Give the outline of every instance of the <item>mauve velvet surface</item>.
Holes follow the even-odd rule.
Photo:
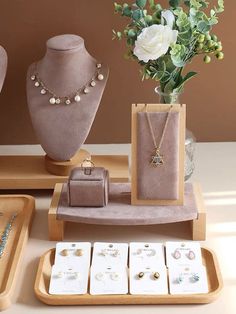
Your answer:
[[[64,184],[60,198],[57,213],[57,219],[68,221],[93,224],[114,225],[147,225],[168,223],[192,220],[197,218],[197,207],[193,190],[192,183],[185,183],[185,201],[183,206],[134,206],[130,205],[131,201],[131,187],[130,183],[110,183],[109,202],[107,206],[98,208],[92,207],[69,207],[67,196],[67,184]]]
[[[0,47],[0,92],[1,92],[5,78],[7,69],[7,65],[8,59],[6,50],[1,46]]]
[[[151,163],[151,158],[155,151],[153,140],[147,120],[146,112],[138,112],[137,115],[137,195],[139,200],[176,200],[179,196],[179,142],[179,124],[180,116],[179,112],[171,112],[164,136],[160,152],[164,159],[164,164],[154,167]],[[158,145],[160,141],[166,121],[167,113],[163,112],[148,112],[148,113],[154,133],[157,144]]]
[[[100,207],[105,206],[108,202],[108,189],[109,175],[107,170],[102,167],[96,167],[87,169],[79,167],[72,170],[68,183],[68,199],[70,206]],[[85,174],[90,173],[90,169],[92,174]]]
[[[100,81],[96,80],[96,86],[89,88],[90,92],[86,95],[81,92],[81,100],[79,103],[73,102],[68,105],[63,104],[53,105],[49,103],[49,98],[51,97],[48,93],[44,95],[40,95],[40,87],[36,88],[30,78],[35,72],[35,63],[28,68],[27,79],[27,95],[29,111],[34,129],[40,143],[47,155],[53,159],[59,161],[65,161],[71,159],[85,141],[88,135],[96,115],[105,87],[109,71],[107,65],[102,65],[101,73],[104,75],[104,80]],[[37,64],[38,75],[47,87],[57,95],[62,96],[73,94],[81,87],[91,80],[95,73],[97,61],[88,53],[84,45],[84,40],[78,35],[62,35],[51,38],[47,43],[47,50],[45,55]]]

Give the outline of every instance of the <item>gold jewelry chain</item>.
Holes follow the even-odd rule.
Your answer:
[[[150,118],[147,111],[146,110],[146,115],[150,131],[154,145],[154,146],[156,150],[160,150],[161,148],[161,147],[164,137],[168,123],[171,111],[173,107],[173,105],[171,105],[168,111],[164,127],[162,133],[160,141],[158,146],[157,143],[154,133],[153,128],[151,123]]]

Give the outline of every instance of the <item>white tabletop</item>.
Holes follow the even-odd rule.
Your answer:
[[[25,253],[22,270],[19,277],[13,305],[8,309],[7,313],[58,313],[88,313],[104,314],[112,312],[117,313],[144,313],[148,310],[149,314],[161,312],[162,313],[189,314],[202,313],[215,313],[236,314],[236,165],[236,143],[201,143],[197,145],[195,159],[196,167],[195,172],[191,180],[201,182],[207,211],[207,240],[201,244],[212,249],[217,253],[224,283],[224,288],[221,295],[215,302],[205,305],[178,305],[170,306],[166,305],[134,306],[87,306],[83,307],[75,306],[71,307],[67,306],[54,307],[45,305],[36,299],[33,289],[39,258],[46,250],[55,247],[55,242],[48,241],[47,218],[47,212],[49,207],[52,191],[23,191],[36,197],[36,212],[30,237]],[[176,224],[167,226],[134,226],[130,227],[94,226],[82,224],[68,223],[65,234],[65,241],[119,241],[151,241],[182,240],[189,236],[187,223]],[[84,145],[91,153],[112,154],[130,153],[130,145]],[[43,154],[41,147],[35,146],[0,146],[0,154]]]

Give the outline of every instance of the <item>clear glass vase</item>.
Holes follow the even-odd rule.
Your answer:
[[[187,129],[186,128],[185,147],[185,181],[186,181],[190,178],[193,173],[195,167],[194,162],[194,154],[195,150],[196,140],[192,132]],[[183,92],[177,93],[166,93],[162,92],[160,87],[155,87],[155,91],[159,96],[159,101],[160,103],[173,104],[180,103],[180,96]]]

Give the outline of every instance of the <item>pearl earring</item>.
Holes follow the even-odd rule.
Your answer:
[[[101,281],[104,279],[104,274],[100,272],[95,275],[96,280]]]
[[[116,281],[118,281],[120,277],[118,273],[114,272],[115,273],[111,273],[110,276],[111,280]]]

